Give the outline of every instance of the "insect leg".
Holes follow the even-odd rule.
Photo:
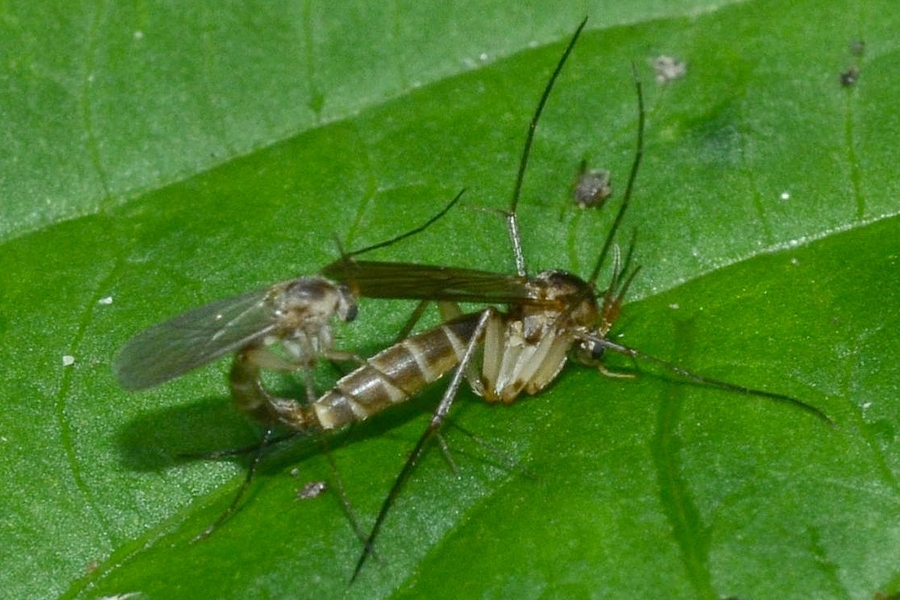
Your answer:
[[[463,379],[464,374],[475,356],[485,329],[491,320],[498,318],[496,310],[488,307],[481,315],[461,359],[445,392],[428,425],[396,478],[381,507],[365,543],[364,548],[351,577],[351,583],[356,579],[369,556],[374,550],[374,543],[390,508],[424,451],[426,444],[437,433],[451,408]]]
[[[216,529],[236,512],[241,500],[257,471],[264,450],[272,440],[273,430],[269,428],[266,428],[261,442],[255,450],[252,460],[248,468],[245,478],[236,494],[227,508],[215,521],[191,540],[192,544],[198,542],[210,536]]]
[[[588,281],[595,284],[606,257],[610,250],[630,202],[635,182],[644,153],[645,109],[642,84],[636,73],[636,67],[632,63],[632,69],[638,104],[638,131],[635,154],[621,205],[618,211],[599,255],[593,271]]]
[[[354,532],[361,541],[365,541],[366,536],[360,525],[352,506],[328,443],[326,435],[313,410],[308,408],[316,399],[313,384],[312,367],[308,363],[299,366],[303,370],[308,403],[304,406],[292,400],[273,396],[264,387],[260,379],[260,368],[285,371],[297,370],[297,365],[285,360],[264,347],[253,347],[240,352],[235,358],[230,377],[233,395],[239,409],[254,418],[268,424],[288,424],[299,431],[314,431],[328,461],[339,499]],[[217,521],[200,536],[205,537],[234,513],[244,493],[255,473],[263,451],[268,444],[272,431],[267,429],[252,462],[243,485],[229,507]],[[365,362],[354,354],[331,350],[322,354],[333,360],[353,360]]]
[[[520,464],[517,459],[497,446],[493,444],[487,439],[480,436],[458,424],[451,417],[445,420],[445,426],[451,427],[460,432],[493,457],[491,460],[481,459],[487,464],[509,472],[517,472],[531,479],[537,479],[536,475]]]
[[[457,302],[442,301],[437,304],[443,321],[448,322],[464,314]],[[419,303],[403,330],[395,342],[396,343],[408,336],[430,301],[424,300]],[[445,459],[453,472],[458,475],[459,471],[446,440],[439,432],[435,437]],[[480,389],[481,385],[478,375],[477,366],[474,361],[470,361],[466,374],[466,378],[473,389]]]
[[[459,470],[444,436],[439,432],[435,433],[435,438],[440,450],[453,473],[457,476],[459,475]]]
[[[359,541],[365,543],[367,538],[366,533],[362,528],[351,503],[344,484],[343,479],[340,474],[325,431],[321,430],[317,432],[317,437],[330,468],[339,500],[342,508],[355,534]]]
[[[292,439],[300,432],[290,432],[290,433],[277,436],[273,435],[261,444],[254,444],[250,446],[245,446],[214,451],[204,452],[186,452],[177,454],[179,458],[188,459],[194,459],[217,460],[231,457],[248,455],[257,450],[261,445],[265,448],[272,447]]]
[[[265,347],[256,345],[245,348],[236,354],[229,375],[229,380],[233,398],[239,410],[266,426],[260,443],[255,449],[243,483],[227,508],[214,522],[191,541],[196,542],[206,538],[235,513],[245,492],[256,473],[264,451],[273,441],[273,431],[271,427],[282,422],[284,414],[298,414],[311,415],[314,420],[314,413],[292,400],[274,396],[265,389],[260,378],[262,368],[286,371],[296,370],[296,365],[282,358]],[[307,372],[307,394],[315,396],[311,386],[311,373]],[[318,423],[310,421],[307,425],[307,429],[322,430]],[[350,519],[355,529],[359,529],[354,519]],[[310,365],[303,365],[306,372],[311,370]],[[347,506],[348,514],[353,514]]]
[[[795,397],[739,385],[725,381],[697,374],[664,360],[627,346],[621,345],[606,339],[597,339],[596,342],[604,347],[627,356],[654,364],[674,373],[688,380],[701,384],[746,395],[761,397],[794,406],[822,420],[832,427],[836,426],[833,420],[821,410]]]
[[[553,87],[574,46],[587,22],[587,17],[580,24],[566,47],[551,76],[542,94],[529,126],[524,147],[519,166],[510,208],[506,215],[507,225],[512,244],[516,266],[517,274],[523,277],[527,276],[525,262],[519,232],[517,213],[517,206],[521,195],[521,191],[529,159],[535,131],[542,112],[547,102]]]
[[[421,300],[413,311],[404,326],[395,338],[393,343],[395,344],[406,338],[411,334],[412,330],[421,318],[430,302],[429,300]]]
[[[465,376],[472,390],[479,396],[483,396],[485,387],[483,373],[487,371],[483,358],[481,366],[475,361],[470,360],[465,370]],[[462,316],[463,312],[457,302],[442,301],[438,303],[441,316],[444,321],[450,321],[458,317]],[[492,319],[487,327],[487,333],[484,338],[483,344],[491,343],[495,336],[488,335],[494,330],[499,328],[494,325],[497,319]],[[482,356],[489,358],[493,356],[489,350],[485,349]]]
[[[343,261],[347,261],[361,254],[385,247],[391,246],[405,239],[421,233],[445,215],[459,201],[466,190],[462,189],[444,208],[421,225],[413,229],[396,236],[388,240],[384,241],[347,253],[341,252]]]

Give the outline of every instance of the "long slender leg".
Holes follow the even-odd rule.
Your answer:
[[[344,484],[328,442],[326,432],[323,430],[318,432],[318,440],[329,464],[338,497],[341,503],[342,508],[351,525],[354,533],[361,542],[365,543],[367,539],[366,533],[361,526],[351,503]]]
[[[421,318],[430,301],[426,300],[422,300],[417,305],[404,326],[395,338],[394,345],[409,336],[415,326]]]
[[[477,445],[485,451],[491,454],[494,458],[490,460],[484,459],[480,459],[483,463],[512,472],[517,472],[531,479],[537,479],[534,473],[530,472],[527,468],[522,466],[517,459],[490,442],[487,439],[477,435],[469,429],[463,427],[450,418],[446,418],[444,427],[449,426],[459,431]]]
[[[235,513],[247,489],[257,470],[264,450],[271,441],[273,430],[267,428],[264,432],[261,442],[254,453],[251,463],[248,468],[246,476],[241,486],[229,505],[223,513],[209,526],[191,540],[194,543],[203,540],[213,533],[217,528]]]
[[[466,190],[462,189],[444,208],[421,225],[415,228],[388,240],[346,253],[341,250],[342,260],[348,260],[365,253],[378,249],[390,246],[424,231],[448,213],[453,206],[461,199]]]
[[[701,384],[746,395],[761,397],[792,405],[822,420],[832,427],[836,426],[833,420],[819,409],[797,398],[791,396],[743,386],[697,374],[664,360],[645,353],[639,350],[603,339],[599,341],[604,347],[632,358],[647,361],[672,372],[688,380]]]
[[[360,541],[366,541],[366,535],[360,524],[346,491],[344,484],[328,442],[326,433],[320,424],[316,423],[314,429],[317,439],[328,462],[339,500],[355,534]],[[244,484],[229,509],[220,518],[216,525],[227,518],[233,513],[242,494],[250,482],[258,464],[263,450],[271,434],[271,430],[266,430],[260,448],[255,457]],[[316,399],[313,368],[312,364],[306,363],[301,365],[307,398],[307,406],[312,405]],[[360,363],[366,362],[354,353],[329,350],[322,354],[332,360],[350,360]],[[260,387],[274,410],[282,409],[288,406],[285,400],[270,396],[265,389]],[[289,363],[281,364],[276,362],[268,365],[274,369],[291,371],[297,367]],[[268,351],[277,361],[282,359]],[[311,416],[315,415],[314,411],[310,411]],[[262,358],[260,362],[265,362],[266,358]],[[291,407],[296,405],[291,403]]]
[[[247,455],[255,451],[260,448],[260,444],[256,443],[252,445],[207,452],[187,452],[178,454],[178,458],[191,459],[217,460],[230,457]],[[268,448],[290,440],[297,436],[300,432],[295,431],[277,436],[273,435],[264,443],[264,448]]]
[[[464,354],[451,379],[440,402],[427,426],[394,482],[381,507],[367,539],[362,553],[351,577],[351,583],[356,579],[369,556],[374,550],[374,543],[390,508],[424,451],[426,444],[438,431],[451,408],[468,367],[475,355],[484,331],[490,319],[497,318],[496,309],[488,308],[481,315]]]
[[[465,376],[470,386],[475,393],[479,395],[483,395],[484,385],[482,381],[481,375],[483,371],[483,365],[476,364],[474,361],[470,361],[465,371]],[[458,303],[445,301],[438,304],[441,316],[444,321],[449,321],[462,315],[463,312]]]
[[[587,17],[580,24],[564,51],[543,92],[529,126],[525,144],[520,162],[510,208],[506,216],[508,231],[511,239],[518,276],[527,277],[526,267],[520,239],[517,215],[517,206],[521,195],[521,191],[529,159],[535,131],[541,115],[554,85],[574,46],[587,22]]]
[[[244,495],[257,471],[264,451],[273,442],[273,425],[278,423],[280,414],[286,412],[296,412],[300,405],[295,401],[274,396],[264,387],[260,378],[260,369],[265,368],[278,371],[291,371],[297,369],[298,365],[285,360],[264,346],[254,346],[239,352],[235,357],[230,374],[230,381],[233,397],[239,409],[246,414],[263,423],[265,427],[260,443],[255,449],[243,483],[227,508],[212,524],[194,538],[193,542],[199,541],[211,535],[216,529],[236,512]],[[312,369],[311,363],[298,366],[304,373],[304,380],[308,401],[315,400]],[[310,423],[312,430],[322,430],[314,423]]]
[[[629,207],[636,179],[644,153],[644,132],[646,119],[642,84],[636,73],[636,67],[632,63],[632,69],[638,103],[638,131],[635,154],[624,194],[623,199],[597,260],[588,282],[596,283],[608,253],[614,243],[617,232],[621,224],[628,207]]]
[[[439,431],[435,433],[436,441],[443,455],[454,475],[459,476],[459,470],[448,445],[443,435]]]

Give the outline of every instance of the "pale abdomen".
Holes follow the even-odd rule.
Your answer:
[[[310,407],[303,407],[312,413],[322,429],[334,429],[355,421],[362,421],[395,404],[404,402],[458,365],[477,325],[479,314],[473,314],[444,324],[431,330],[405,339],[370,358],[365,364],[339,380],[333,389],[322,396]],[[308,414],[304,420],[312,421],[312,414]],[[306,428],[312,423],[307,423],[300,428]]]

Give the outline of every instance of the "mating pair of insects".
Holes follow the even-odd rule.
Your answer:
[[[394,482],[365,540],[354,578],[369,555],[392,502],[449,413],[463,381],[488,402],[512,403],[523,395],[537,394],[554,381],[569,359],[608,374],[603,359],[607,350],[656,365],[696,383],[791,404],[831,423],[822,411],[796,398],[701,376],[610,339],[610,332],[620,312],[625,295],[639,268],[632,266],[633,242],[623,258],[615,239],[630,201],[643,153],[644,109],[640,82],[636,83],[638,102],[637,148],[621,204],[592,271],[587,280],[557,269],[528,276],[518,228],[517,207],[536,127],[553,86],[584,26],[583,22],[568,44],[544,90],[529,127],[510,207],[505,216],[518,272],[514,275],[427,265],[356,260],[360,254],[398,242],[427,228],[459,200],[459,195],[444,210],[422,226],[385,242],[346,255],[322,269],[320,276],[303,277],[201,307],[139,333],[123,347],[114,365],[122,387],[135,391],[157,385],[229,353],[236,353],[229,377],[231,393],[239,409],[265,426],[309,433],[332,431],[368,418],[393,405],[406,401],[451,371],[452,377],[426,428]],[[411,299],[438,303],[443,322],[435,328],[410,336],[418,310],[397,342],[367,360],[334,346],[333,320],[353,321],[360,297]],[[321,358],[358,361],[360,365],[323,394],[316,391],[312,372]],[[273,395],[261,381],[264,370],[301,373],[307,394],[301,400]],[[597,281],[611,255],[611,276],[605,288],[598,290]],[[464,315],[459,302],[484,303],[487,307]]]

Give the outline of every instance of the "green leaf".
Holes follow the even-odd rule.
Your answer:
[[[893,3],[771,2],[602,3],[500,9],[493,2],[382,8],[371,3],[172,7],[153,4],[2,8],[5,92],[0,281],[4,409],[0,421],[4,465],[1,588],[11,597],[100,597],[140,592],[142,598],[469,597],[868,598],[900,588],[900,493],[898,489],[900,188],[895,179],[900,120],[895,109],[899,20]],[[237,514],[200,544],[190,541],[221,514],[242,483],[248,458],[216,462],[183,455],[252,445],[259,432],[229,405],[222,361],[150,391],[130,394],[118,389],[109,362],[128,336],[178,312],[318,269],[336,256],[335,234],[351,249],[383,240],[424,221],[465,186],[464,204],[423,234],[379,252],[377,258],[510,271],[514,268],[502,219],[491,211],[507,206],[529,117],[563,46],[585,13],[591,19],[547,106],[537,136],[519,212],[530,272],[554,267],[587,275],[610,224],[612,210],[579,212],[568,198],[580,162],[609,169],[620,195],[634,151],[637,118],[630,64],[644,81],[648,108],[646,158],[622,234],[638,231],[637,259],[643,268],[617,327],[621,342],[705,375],[802,398],[834,419],[834,428],[789,405],[688,384],[647,363],[637,379],[613,379],[570,365],[548,391],[509,406],[488,406],[464,390],[445,436],[459,473],[432,447],[398,497],[359,581],[347,584],[361,549],[335,491],[335,475],[316,440],[286,444],[267,455]],[[330,440],[331,453],[363,528],[368,528],[442,390],[440,384],[416,401]],[[390,342],[412,308],[408,303],[367,301],[357,322],[341,331],[341,345],[370,354]],[[686,61],[686,77],[658,85],[649,64],[662,54]],[[321,479],[330,489],[314,499],[295,500],[296,490]],[[854,64],[861,70],[857,85],[842,88],[838,75]],[[862,56],[850,52],[853,39],[866,42]]]

